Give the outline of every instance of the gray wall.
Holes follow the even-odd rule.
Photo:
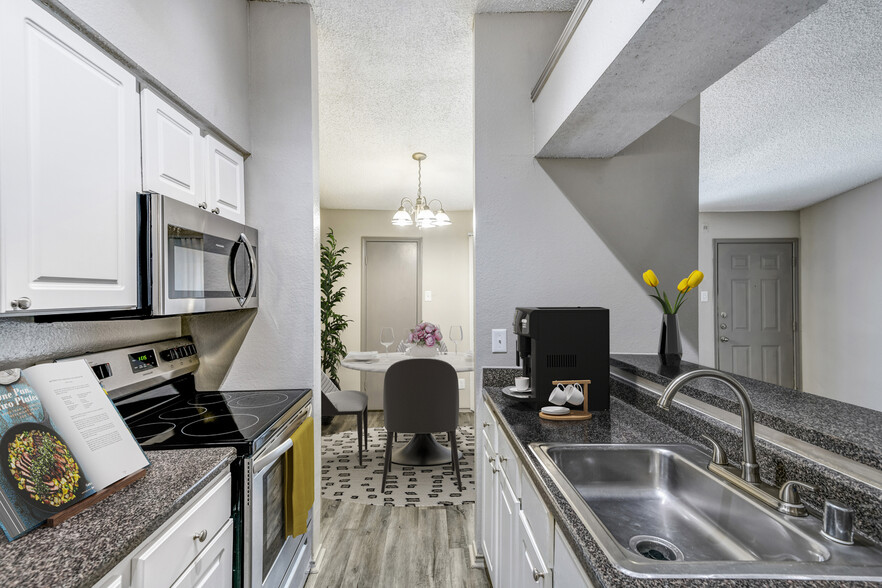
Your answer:
[[[69,9],[188,104],[246,149],[250,147],[248,112],[248,21],[249,3],[244,0],[70,0],[42,0],[54,4],[61,4]]]
[[[649,296],[640,274],[653,267],[670,295],[680,280],[698,266],[698,126],[671,116],[614,158],[603,160],[535,160],[530,92],[567,19],[565,14],[479,14],[476,18],[476,365],[514,365],[514,340],[510,329],[515,306],[597,305],[611,308],[611,351],[656,353],[662,310]],[[697,308],[692,300],[682,311],[685,359],[697,359]],[[508,354],[490,354],[490,329],[508,328]]]
[[[879,258],[882,247],[882,233],[879,229],[879,222],[882,217],[882,180],[878,180],[802,210],[800,214],[801,234],[801,276],[803,384],[806,391],[882,411],[882,399],[878,377],[878,364],[882,355],[882,342],[879,337],[879,328],[882,323],[882,305],[879,301],[882,285]]]
[[[260,307],[223,385],[224,389],[243,389],[312,387],[318,374],[318,251],[319,217],[317,171],[317,84],[315,35],[311,8],[304,4],[254,2],[251,6],[250,66],[252,155],[247,162],[246,181],[246,222],[260,230]],[[241,324],[229,325],[233,332],[241,332]]]
[[[785,211],[783,212],[744,212],[700,213],[698,230],[699,236],[699,267],[705,274],[705,279],[698,291],[708,291],[708,302],[698,302],[698,296],[693,297],[699,308],[699,364],[715,368],[715,354],[716,328],[714,279],[715,273],[713,240],[725,238],[800,238],[800,226],[799,211]]]

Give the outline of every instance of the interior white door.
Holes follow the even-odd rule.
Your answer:
[[[134,76],[33,2],[4,0],[0,4],[0,232],[2,240],[2,312],[14,312],[13,303],[27,299],[29,313],[43,311],[133,307],[137,304],[136,201],[141,184],[138,95]]]
[[[379,341],[382,327],[392,327],[396,341],[389,349],[395,351],[400,341],[408,336],[410,330],[420,319],[420,240],[397,240],[364,238],[363,242],[362,349],[385,352],[385,348]],[[383,387],[384,374],[363,373],[362,388],[368,395],[369,409],[382,409]]]
[[[141,93],[142,142],[143,156],[143,190],[156,192],[194,206],[201,204],[206,208],[203,142],[199,127],[152,91],[145,88]]]
[[[224,217],[241,223],[245,223],[244,168],[244,159],[240,154],[225,145],[209,134],[205,141],[207,156],[207,173],[208,207],[211,211]]]
[[[716,248],[717,293],[716,298],[716,333],[717,359],[719,369],[791,388],[796,387],[796,323],[794,305],[794,244],[790,242],[718,242]]]

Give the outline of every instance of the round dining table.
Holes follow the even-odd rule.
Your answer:
[[[401,465],[409,465],[422,466],[439,465],[451,462],[450,449],[439,444],[432,434],[424,433],[416,433],[408,444],[392,452],[392,462]],[[379,352],[376,360],[360,361],[345,358],[341,362],[341,366],[346,368],[369,373],[385,373],[392,364],[417,358],[401,352],[393,352],[387,353]],[[429,358],[444,361],[453,366],[456,372],[469,372],[474,371],[474,363],[472,354],[458,353],[448,353],[437,355]],[[462,458],[461,450],[458,457]]]

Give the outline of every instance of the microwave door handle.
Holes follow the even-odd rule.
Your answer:
[[[247,251],[250,270],[250,278],[246,294],[240,303],[243,307],[247,304],[254,292],[256,286],[258,267],[257,269],[256,259],[253,248],[245,233],[241,233],[240,236],[239,241],[243,243]]]

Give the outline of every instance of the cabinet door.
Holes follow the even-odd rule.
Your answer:
[[[131,308],[137,305],[136,202],[140,184],[140,155],[138,97],[134,76],[33,2],[25,0],[1,0],[0,9],[0,217],[0,312],[20,312],[13,308],[27,306],[26,314],[39,312]]]
[[[498,493],[496,480],[498,476],[495,460],[485,447],[481,453],[484,459],[480,481],[481,533],[482,550],[488,574],[493,585],[497,587],[496,569],[498,538],[497,515],[497,499]]]
[[[593,588],[594,584],[590,580],[585,573],[568,543],[557,527],[554,534],[553,579],[553,586],[556,588],[575,588],[584,587]]]
[[[157,192],[191,205],[206,208],[203,142],[199,127],[149,89],[144,89],[141,93],[142,144],[143,154],[143,185],[145,190]]]
[[[172,586],[172,588],[232,588],[233,582],[233,522],[231,518],[205,549],[182,574]]]
[[[206,137],[208,179],[207,180],[208,198],[208,206],[211,211],[224,217],[235,221],[244,223],[244,160],[242,156],[210,135]]]
[[[523,510],[521,510],[519,518],[519,544],[515,554],[516,560],[513,566],[515,573],[515,580],[512,588],[528,587],[532,588],[539,587],[545,588],[552,585],[551,573],[542,556],[531,530],[530,526]]]
[[[493,585],[512,587],[516,585],[515,567],[516,559],[516,553],[520,546],[519,519],[520,505],[512,487],[501,468],[496,475],[498,479],[498,541],[496,566],[497,570],[496,574],[497,580]]]

